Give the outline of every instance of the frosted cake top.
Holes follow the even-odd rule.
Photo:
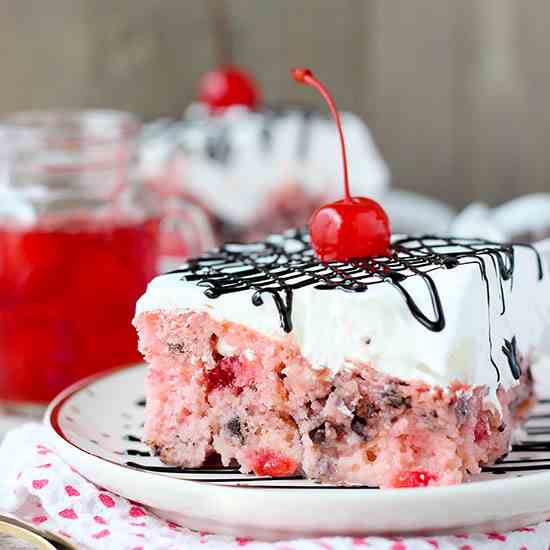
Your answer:
[[[155,279],[138,303],[137,313],[155,309],[189,308],[205,310],[220,318],[239,323],[276,338],[292,338],[315,368],[329,368],[334,374],[352,360],[367,361],[380,371],[409,380],[421,380],[434,385],[446,386],[456,381],[474,385],[486,384],[495,398],[497,385],[512,386],[520,376],[518,353],[528,353],[537,346],[550,311],[550,284],[537,249],[526,245],[502,244],[485,240],[429,236],[417,237],[396,236],[392,239],[392,256],[360,259],[351,262],[323,264],[314,256],[306,231],[291,231],[253,244],[229,244],[188,262],[179,269]]]

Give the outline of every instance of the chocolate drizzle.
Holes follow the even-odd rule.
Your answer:
[[[506,357],[512,373],[515,379],[519,379],[521,375],[521,370],[517,348],[517,344],[516,335],[509,341],[504,338],[504,344],[502,347],[502,352]]]
[[[137,449],[125,449],[124,453],[129,456],[149,457],[151,456],[150,452],[146,451],[142,451]]]
[[[282,114],[279,109],[271,108],[266,108],[263,114],[263,119],[259,139],[260,147],[265,154],[269,153],[273,145],[273,126],[277,119],[281,118]]]
[[[229,129],[223,125],[222,127],[212,129],[207,136],[205,146],[205,154],[213,161],[222,164],[226,164],[231,156],[231,147],[228,135]]]
[[[512,285],[515,264],[514,245],[496,243],[480,239],[448,238],[429,236],[401,238],[393,242],[391,256],[360,258],[345,262],[322,263],[315,255],[309,244],[307,232],[297,229],[255,244],[227,244],[219,249],[189,262],[180,269],[170,272],[182,274],[182,278],[205,288],[204,294],[211,299],[235,292],[253,291],[252,302],[256,307],[264,304],[264,294],[271,294],[279,313],[282,328],[286,332],[292,332],[292,313],[293,293],[303,287],[312,286],[318,290],[339,290],[347,292],[365,292],[375,284],[388,283],[401,294],[414,318],[429,330],[440,333],[445,327],[445,315],[438,289],[432,275],[433,271],[456,268],[461,265],[475,264],[478,268],[486,290],[487,305],[490,310],[493,298],[487,268],[492,268],[498,279],[500,287],[501,315],[506,311],[504,284]],[[431,307],[429,311],[423,311],[405,284],[412,277],[421,278],[430,297]],[[502,350],[516,379],[520,374],[514,340],[505,343]],[[538,253],[533,247],[529,247],[536,256],[539,281],[543,275],[542,262]],[[500,381],[500,373],[492,355],[493,345],[490,325],[489,336],[492,363]]]
[[[192,156],[198,155],[208,159],[222,166],[228,165],[236,160],[241,149],[249,146],[239,143],[238,128],[242,123],[241,117],[211,117],[208,113],[190,112],[182,120],[172,120],[157,127],[153,124],[147,126],[144,137],[145,141],[162,138],[170,142],[175,141],[179,149]],[[290,120],[295,116],[299,117],[297,132],[292,135],[295,159],[303,162],[309,155],[314,135],[314,121],[319,120],[328,120],[321,113],[308,107],[304,108],[284,104],[264,106],[262,110],[251,115],[258,118],[257,141],[258,150],[265,155],[272,154],[277,144],[276,139],[281,140],[278,130],[278,123],[286,119]]]

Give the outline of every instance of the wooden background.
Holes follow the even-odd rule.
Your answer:
[[[550,190],[550,50],[550,1],[538,0],[225,0],[234,60],[256,72],[267,101],[315,102],[314,94],[295,85],[287,75],[290,65],[309,64],[333,90],[341,108],[355,110],[365,117],[389,163],[397,186],[416,190],[451,201],[456,207],[478,198],[494,204],[525,192]],[[198,76],[218,61],[209,1],[197,0],[0,0],[0,45],[2,72],[0,91],[0,113],[23,108],[74,107],[115,107],[136,111],[147,117],[181,112],[193,97]]]

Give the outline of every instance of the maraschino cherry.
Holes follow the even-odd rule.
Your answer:
[[[322,262],[347,261],[351,259],[376,256],[389,255],[391,230],[387,215],[381,206],[374,200],[363,197],[352,197],[350,193],[345,142],[340,118],[333,99],[329,92],[313,75],[312,71],[306,68],[297,68],[290,71],[296,81],[313,87],[321,94],[327,103],[338,129],[341,146],[344,180],[344,199],[319,207],[313,214],[309,223],[309,230],[312,247]]]
[[[199,85],[199,100],[203,103],[207,105],[211,113],[219,112],[233,105],[241,105],[253,109],[257,106],[260,100],[260,94],[257,85],[252,77],[245,71],[240,68],[233,65],[223,65],[215,69],[206,73],[201,79]]]

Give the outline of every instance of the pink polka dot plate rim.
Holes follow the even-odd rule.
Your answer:
[[[64,391],[50,405],[45,417],[56,451],[85,477],[99,485],[152,509],[161,517],[198,530],[269,540],[302,536],[448,533],[515,529],[550,518],[550,398],[542,399],[528,423],[524,439],[516,444],[503,463],[494,466],[469,483],[448,487],[381,490],[369,487],[339,487],[322,485],[295,478],[276,479],[240,474],[237,470],[213,464],[197,469],[170,469],[149,453],[140,439],[144,412],[143,387],[146,368],[143,364],[87,378]]]

